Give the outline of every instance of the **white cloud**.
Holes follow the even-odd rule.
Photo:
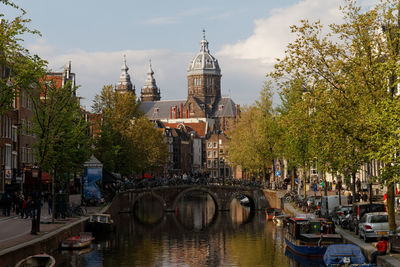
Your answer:
[[[313,20],[320,19],[326,25],[333,22],[339,22],[342,16],[338,10],[341,0],[304,0],[295,5],[284,8],[272,10],[266,18],[255,20],[253,33],[245,40],[232,44],[228,44],[214,54],[219,60],[223,76],[222,81],[222,94],[231,96],[236,103],[243,104],[251,104],[259,97],[259,93],[265,80],[265,74],[271,71],[276,58],[282,57],[287,44],[295,38],[289,30],[290,25],[298,24],[301,19],[306,18]],[[118,83],[123,55],[126,54],[127,62],[132,81],[136,86],[136,92],[138,96],[145,80],[149,59],[151,59],[157,83],[161,90],[162,100],[171,99],[185,99],[187,95],[187,82],[186,78],[188,65],[193,56],[198,52],[197,47],[193,47],[192,52],[175,52],[168,50],[131,50],[107,52],[78,50],[59,53],[44,40],[40,40],[28,47],[49,61],[49,67],[56,71],[61,71],[60,67],[64,67],[68,60],[72,60],[72,70],[77,74],[77,83],[81,85],[78,94],[86,99],[81,102],[88,107],[92,106],[92,101],[95,95],[99,93],[104,85]],[[162,20],[174,22],[175,16],[153,19],[153,23],[162,22]],[[205,12],[203,10],[191,10],[187,13]]]

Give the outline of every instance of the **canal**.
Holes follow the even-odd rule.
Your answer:
[[[183,196],[173,213],[163,213],[161,204],[157,200],[150,197],[145,198],[135,206],[133,214],[125,213],[114,219],[117,225],[116,233],[106,234],[95,234],[95,240],[90,249],[78,252],[63,251],[56,255],[57,266],[74,267],[96,267],[135,266],[253,266],[300,266],[285,255],[284,229],[277,227],[271,222],[267,222],[263,212],[253,212],[250,208],[243,205],[236,198],[231,204],[231,212],[216,212],[214,203],[210,196],[201,192]]]

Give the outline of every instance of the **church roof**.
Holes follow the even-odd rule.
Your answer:
[[[141,102],[140,109],[144,112],[146,117],[152,120],[159,119],[166,119],[170,118],[170,107],[175,107],[176,105],[179,109],[181,104],[184,105],[186,101],[187,100],[166,100],[162,101],[147,101]]]
[[[175,128],[179,128],[179,125],[183,125],[189,130],[188,133],[191,130],[195,131],[199,137],[203,137],[206,136],[208,128],[207,126],[207,122],[188,123],[184,122],[186,123],[178,122],[180,123],[164,123],[165,127]]]
[[[200,43],[200,50],[199,52],[193,59],[190,63],[188,71],[188,75],[209,74],[221,75],[221,71],[218,62],[218,60],[213,57],[210,53],[208,46],[208,42],[205,37],[205,32],[203,29],[203,38]]]
[[[236,115],[236,105],[231,98],[221,98],[218,102],[214,107],[212,115],[212,117],[235,117]]]

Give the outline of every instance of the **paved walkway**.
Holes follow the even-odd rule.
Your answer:
[[[31,219],[21,219],[21,217],[12,212],[10,216],[5,217],[0,215],[0,256],[6,253],[7,250],[12,247],[27,242],[32,241],[35,239],[39,239],[43,236],[49,233],[57,230],[69,224],[71,224],[82,219],[79,217],[74,217],[63,219],[57,219],[53,225],[51,222],[51,215],[47,214],[47,209],[41,209],[41,218],[40,233],[37,235],[31,235],[31,227],[32,223]],[[92,214],[100,212],[103,207],[87,207],[88,214]]]

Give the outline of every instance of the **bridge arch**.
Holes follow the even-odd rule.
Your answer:
[[[143,198],[147,196],[149,196],[153,197],[159,201],[160,201],[164,211],[165,211],[167,206],[166,202],[163,197],[151,191],[143,191],[136,194],[135,193],[131,203],[131,211],[134,212],[134,208],[138,201]]]
[[[252,210],[255,209],[256,209],[256,202],[253,194],[248,192],[249,191],[236,191],[235,193],[234,191],[228,200],[228,205],[230,205],[235,198],[236,200],[238,196],[243,195],[247,197],[249,199],[251,208]]]
[[[191,192],[203,192],[209,194],[213,200],[215,205],[215,210],[218,211],[222,206],[221,202],[220,202],[218,197],[215,193],[211,191],[207,188],[203,187],[190,187],[186,189],[185,189],[178,194],[177,194],[172,203],[172,209],[176,209],[174,208],[178,206],[177,205],[178,201],[186,194],[190,193]]]

